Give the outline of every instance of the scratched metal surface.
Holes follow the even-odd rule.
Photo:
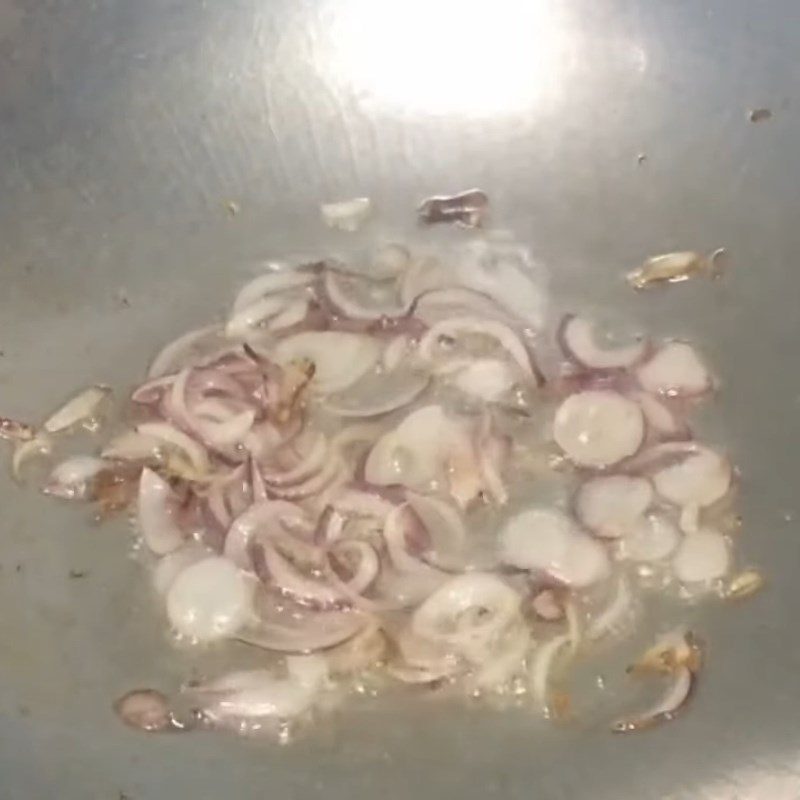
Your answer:
[[[378,230],[408,227],[413,203],[427,193],[480,185],[491,195],[496,218],[529,243],[549,266],[555,293],[612,315],[619,310],[663,333],[696,336],[718,368],[726,388],[719,425],[743,469],[744,553],[771,575],[771,589],[747,605],[710,610],[704,631],[713,643],[708,674],[691,712],[682,721],[637,738],[615,738],[600,728],[546,729],[530,715],[414,705],[345,711],[316,735],[285,749],[220,737],[145,738],[120,728],[108,701],[130,685],[179,681],[189,660],[168,644],[121,527],[94,529],[81,511],[52,506],[0,476],[0,798],[92,799],[457,797],[735,800],[794,800],[800,796],[800,639],[793,613],[800,605],[797,475],[800,387],[796,348],[800,334],[798,251],[800,25],[795,0],[696,0],[406,1],[232,0],[0,0],[0,400],[4,413],[38,417],[74,388],[99,378],[122,388],[133,381],[161,340],[218,312],[254,257],[342,243],[319,227],[318,201],[367,193],[380,211]],[[730,249],[735,265],[724,280],[632,298],[617,276],[651,251],[722,246]],[[773,119],[753,125],[746,111],[761,106],[772,108]],[[241,207],[234,218],[224,208],[231,199]]]

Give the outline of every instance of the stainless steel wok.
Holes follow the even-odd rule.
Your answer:
[[[713,607],[702,616],[702,632],[711,642],[709,667],[694,705],[682,720],[641,736],[615,737],[601,727],[548,728],[525,711],[503,713],[428,702],[347,710],[295,745],[284,748],[222,736],[146,737],[124,729],[114,717],[109,702],[128,687],[181,679],[192,659],[169,644],[144,576],[130,558],[125,525],[95,528],[82,510],[58,507],[0,477],[0,797],[4,800],[163,800],[167,798],[437,798],[791,800],[800,797],[800,605],[797,456],[800,439],[800,269],[800,97],[800,20],[794,0],[494,0],[409,0],[392,4],[375,0],[0,0],[0,406],[5,414],[39,418],[77,388],[99,379],[123,390],[141,375],[148,357],[162,341],[218,313],[258,257],[346,246],[318,222],[319,201],[369,194],[379,214],[369,235],[413,227],[413,205],[426,194],[480,186],[491,196],[494,220],[528,242],[550,269],[553,291],[575,305],[640,320],[663,335],[687,335],[699,341],[722,377],[724,393],[714,425],[742,466],[744,560],[766,569],[770,588],[746,605]],[[724,278],[633,296],[619,275],[652,252],[728,247],[733,263]],[[769,108],[771,119],[751,123],[748,111]]]

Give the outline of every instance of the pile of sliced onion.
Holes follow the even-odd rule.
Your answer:
[[[606,343],[591,320],[568,313],[547,341],[543,282],[525,248],[497,239],[446,250],[418,252],[399,244],[384,244],[352,266],[339,261],[267,266],[237,294],[224,325],[198,329],[175,339],[154,358],[147,379],[131,394],[136,416],[93,453],[54,458],[43,490],[53,497],[99,503],[104,510],[131,508],[169,626],[183,641],[218,647],[244,642],[267,656],[262,670],[234,670],[169,697],[149,689],[129,693],[116,706],[125,723],[146,730],[173,730],[204,725],[248,732],[308,715],[322,706],[332,686],[375,668],[410,686],[445,682],[469,694],[496,692],[518,699],[528,692],[540,707],[555,705],[554,682],[575,654],[619,642],[648,616],[639,613],[655,589],[690,598],[714,590],[735,595],[733,543],[719,529],[719,507],[731,497],[735,468],[719,450],[694,440],[688,415],[714,385],[710,371],[691,344],[641,338],[621,344]],[[80,392],[37,427],[0,416],[0,437],[13,443],[15,472],[34,456],[45,457],[80,427],[92,429],[110,392],[99,384]],[[618,730],[632,730],[671,717],[687,697],[697,671],[680,639],[670,646],[684,658],[671,669],[666,694],[651,710],[619,722]],[[370,204],[361,199],[322,206],[327,224],[347,230],[362,223]]]

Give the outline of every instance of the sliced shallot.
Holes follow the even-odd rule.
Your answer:
[[[675,555],[672,564],[675,575],[683,584],[705,584],[724,577],[730,568],[730,552],[724,536],[718,532],[710,529],[702,529],[694,533],[687,534],[683,539]]]
[[[144,542],[154,554],[163,555],[177,549],[184,541],[184,534],[177,521],[177,501],[168,483],[146,466],[142,472],[139,483],[138,504],[138,521]]]
[[[208,472],[210,465],[206,449],[192,438],[169,423],[154,422],[140,424],[135,431],[146,437],[158,440],[162,446],[176,449],[185,454],[198,476],[203,476]]]
[[[365,477],[371,483],[378,485],[401,483],[411,487],[424,486],[439,474],[456,432],[456,425],[438,404],[420,407],[411,413],[394,429],[379,439],[371,450],[365,466]]]
[[[574,522],[557,510],[541,508],[532,508],[522,512],[508,521],[500,534],[499,543],[501,560],[506,564],[522,569],[540,571],[577,588],[586,587],[607,577],[610,569],[608,557],[602,546],[578,529]]]
[[[621,576],[618,580],[608,602],[589,623],[587,631],[587,638],[591,641],[595,641],[609,635],[618,634],[626,629],[635,616],[638,610],[638,605],[635,600],[629,582],[625,576]]]
[[[619,733],[636,732],[673,719],[678,712],[684,708],[692,694],[703,659],[700,645],[691,633],[679,629],[665,635],[638,660],[628,671],[635,675],[653,674],[669,676],[670,682],[666,691],[662,698],[646,711],[618,720],[612,727],[613,731]]]
[[[662,560],[671,555],[679,545],[681,538],[681,534],[677,526],[665,515],[656,512],[640,518],[627,533],[622,544],[622,553],[626,558],[639,562],[654,562]]]
[[[284,364],[301,359],[307,359],[314,365],[315,369],[312,383],[316,390],[324,394],[340,391],[351,385],[374,366],[381,354],[381,348],[377,341],[366,335],[336,331],[309,331],[296,334],[280,341],[274,351],[275,358],[279,363]]]
[[[166,595],[174,580],[188,567],[215,554],[206,547],[194,541],[189,541],[180,547],[170,552],[159,559],[153,572],[152,579],[154,588],[159,595]]]
[[[600,468],[611,466],[636,453],[644,439],[644,423],[642,413],[637,404],[617,393],[609,390],[587,390],[569,396],[557,410],[553,429],[555,441],[572,461],[581,466]]]
[[[248,621],[252,613],[253,585],[246,575],[225,558],[213,556],[189,565],[173,581],[166,596],[167,612],[170,622],[177,633],[195,641],[211,641],[232,636]]]
[[[91,386],[71,399],[49,417],[43,424],[44,431],[52,434],[68,430],[81,423],[92,421],[96,416],[100,407],[110,395],[110,388],[103,386]]]
[[[549,705],[550,681],[556,659],[564,648],[571,643],[569,634],[561,634],[536,647],[529,671],[529,684],[534,699],[543,709],[547,710]]]
[[[613,724],[612,729],[615,733],[629,733],[649,728],[664,722],[670,721],[684,706],[690,698],[694,685],[695,677],[691,670],[683,666],[677,668],[670,678],[670,682],[664,695],[651,707],[631,717],[618,720]]]
[[[642,340],[626,345],[610,347],[605,347],[598,344],[598,339],[594,324],[585,318],[569,314],[563,319],[559,332],[559,340],[566,356],[583,367],[602,370],[630,368],[640,361],[647,352],[648,343]]]
[[[455,386],[466,394],[490,402],[498,400],[514,386],[516,381],[512,369],[504,362],[494,359],[475,359],[467,362],[462,366],[455,369],[452,381]]]
[[[712,385],[712,379],[707,369],[691,345],[680,342],[672,342],[663,346],[645,363],[635,373],[640,385],[648,392],[670,396],[695,396],[708,391]]]
[[[631,393],[631,397],[639,404],[648,426],[655,436],[661,439],[683,439],[689,437],[689,430],[685,421],[671,408],[667,405],[668,399],[655,396],[645,391],[636,391]]]
[[[650,450],[647,459],[668,459],[666,465],[652,473],[653,485],[660,496],[680,507],[694,506],[702,508],[710,506],[725,496],[730,489],[732,478],[732,469],[729,461],[709,448],[695,444],[666,443]]]
[[[305,513],[295,504],[282,500],[268,500],[253,505],[246,509],[232,524],[225,539],[224,552],[225,557],[242,569],[248,570],[252,569],[251,545],[255,542],[264,542],[284,531],[284,523],[305,521]]]
[[[281,719],[296,717],[310,708],[327,682],[328,672],[324,657],[312,656],[291,656],[286,659],[287,677],[277,678],[272,670],[262,669],[232,672],[205,684],[187,689],[187,694],[197,705],[203,716],[213,724],[227,724],[269,717]]]
[[[528,351],[516,333],[508,326],[500,322],[467,316],[449,318],[434,325],[420,340],[418,351],[421,357],[432,361],[434,354],[434,348],[441,338],[447,339],[467,334],[492,338],[509,354],[524,376],[537,380],[537,373]]]
[[[286,310],[288,304],[293,298],[288,299],[283,295],[268,295],[237,311],[231,316],[226,324],[225,333],[229,338],[245,338],[261,325]]]
[[[329,410],[341,417],[350,418],[364,418],[380,416],[396,410],[410,404],[422,394],[430,383],[430,376],[421,373],[397,369],[391,372],[377,375],[370,381],[371,387],[362,387],[361,382],[342,395],[329,397],[325,405]]]
[[[458,510],[445,501],[433,496],[423,495],[408,491],[406,495],[410,507],[420,520],[426,531],[430,542],[424,554],[425,560],[442,569],[457,569],[464,566],[464,551],[467,541],[467,532],[461,515]]]
[[[240,290],[233,304],[233,313],[237,313],[251,306],[261,298],[294,290],[300,290],[307,286],[315,280],[316,274],[314,270],[300,268],[296,269],[277,269],[265,273],[253,279]]]
[[[606,538],[618,538],[628,534],[651,504],[653,497],[653,489],[651,484],[646,478],[623,475],[602,475],[591,478],[582,484],[575,498],[575,513],[584,526],[599,536]]]
[[[93,499],[92,484],[99,473],[109,468],[110,464],[102,459],[87,456],[75,456],[62,462],[53,469],[43,490],[45,494],[64,499],[75,500],[84,500]]]
[[[446,583],[417,608],[412,617],[412,631],[422,638],[454,648],[457,652],[467,654],[475,652],[475,648],[489,643],[519,617],[521,598],[512,588],[494,575],[476,572],[455,577]]]

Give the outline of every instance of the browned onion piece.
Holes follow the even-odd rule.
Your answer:
[[[702,666],[702,650],[700,644],[691,632],[677,630],[666,635],[643,655],[629,670],[632,674],[661,674],[670,676],[670,683],[664,696],[650,708],[633,716],[621,719],[613,724],[612,731],[619,733],[626,733],[640,731],[671,720],[684,708],[691,697],[696,686],[697,676]]]
[[[613,724],[612,729],[614,733],[629,733],[644,730],[665,722],[670,721],[684,708],[692,695],[695,685],[695,675],[686,667],[677,668],[663,697],[651,707],[631,717],[620,719]]]
[[[425,224],[448,223],[455,223],[462,227],[473,228],[481,226],[488,210],[489,200],[486,194],[478,189],[470,189],[454,195],[443,195],[431,197],[423,201],[417,209],[418,218]]]

